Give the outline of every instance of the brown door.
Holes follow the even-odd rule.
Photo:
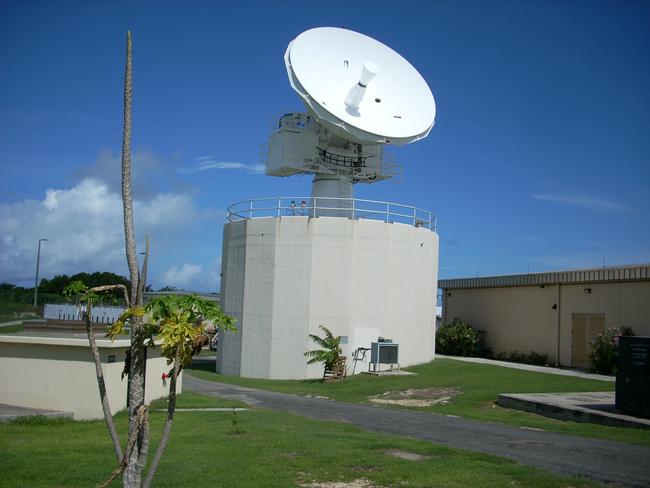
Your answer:
[[[605,330],[605,314],[572,314],[572,366],[580,368],[590,368],[589,358],[592,348],[590,343],[597,335]]]

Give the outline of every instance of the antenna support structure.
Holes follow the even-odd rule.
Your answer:
[[[383,146],[387,144],[403,145],[424,138],[433,126],[435,115],[435,102],[427,83],[409,63],[392,49],[369,37],[349,30],[324,27],[304,32],[290,43],[284,56],[285,64],[291,85],[302,99],[307,109],[306,113],[289,113],[281,116],[276,130],[270,137],[266,162],[266,174],[272,176],[289,176],[297,174],[313,174],[312,197],[341,198],[341,207],[345,209],[345,199],[353,198],[353,183],[372,183],[397,177],[400,173],[397,165],[384,159]]]
[[[305,111],[282,115],[270,136],[265,157],[265,175],[279,177],[313,174],[311,197],[258,199],[231,205],[223,239],[221,297],[223,310],[237,319],[239,333],[220,333],[216,369],[223,374],[263,378],[306,378],[320,376],[319,365],[307,365],[303,353],[312,348],[307,335],[319,333],[318,325],[324,325],[342,338],[343,354],[349,355],[359,348],[368,348],[380,337],[391,337],[399,346],[401,366],[429,361],[433,359],[438,260],[438,238],[431,214],[406,205],[355,199],[353,188],[356,183],[370,184],[399,177],[402,169],[383,153],[386,145],[402,146],[426,137],[434,125],[436,106],[430,88],[418,71],[398,53],[371,37],[347,29],[320,27],[303,32],[288,44],[284,58],[290,84],[304,103]]]

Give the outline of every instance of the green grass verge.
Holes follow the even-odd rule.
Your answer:
[[[13,301],[7,297],[0,297],[0,323],[33,318],[37,318],[42,311],[42,307],[33,307],[32,305]]]
[[[242,402],[236,400],[217,397],[206,396],[190,392],[185,392],[177,396],[177,402],[176,407],[179,408],[248,408],[249,406]],[[166,399],[159,399],[150,403],[150,411],[155,411],[161,409],[167,409],[168,404]]]
[[[0,334],[7,334],[19,332],[23,331],[24,329],[23,325],[10,325],[12,326],[8,326],[0,327]]]
[[[171,440],[155,481],[155,487],[205,487],[210,486],[283,488],[302,485],[316,481],[348,481],[364,477],[378,487],[504,487],[588,487],[597,485],[585,480],[559,477],[545,471],[521,465],[506,459],[436,446],[430,443],[368,432],[345,424],[317,421],[290,414],[258,409],[235,414],[227,412],[178,412],[172,429]],[[103,421],[82,422],[44,419],[0,424],[0,448],[3,466],[0,487],[28,486],[32,488],[95,486],[106,478],[116,464]],[[179,406],[204,406],[220,400],[185,393],[179,397]],[[153,411],[151,415],[152,442],[149,458],[153,455],[165,414]],[[391,450],[400,450],[423,455],[425,459],[418,461],[399,459],[387,454]],[[116,419],[123,441],[127,420],[125,414],[119,414]],[[117,480],[110,485],[117,488],[121,483]]]
[[[502,408],[494,404],[499,393],[551,393],[597,391],[613,391],[614,383],[541,373],[490,365],[470,363],[446,359],[438,359],[430,363],[409,368],[417,376],[382,376],[360,375],[349,377],[341,382],[324,383],[318,380],[259,380],[220,375],[212,371],[213,365],[198,366],[190,372],[200,378],[226,383],[303,395],[321,395],[340,401],[369,403],[368,397],[390,391],[427,388],[459,388],[462,393],[454,397],[450,403],[414,409],[422,411],[459,416],[476,420],[496,422],[521,427],[537,428],[567,434],[612,440],[650,446],[650,432],[642,429],[609,427],[599,425],[558,420],[522,411]]]

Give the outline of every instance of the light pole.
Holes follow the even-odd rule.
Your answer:
[[[33,304],[35,308],[37,305],[38,281],[39,274],[40,256],[41,246],[41,242],[49,240],[45,238],[39,238],[38,244],[38,248],[36,268],[36,272],[34,292],[34,302]]]

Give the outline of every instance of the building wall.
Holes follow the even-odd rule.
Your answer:
[[[72,412],[75,420],[103,418],[94,361],[90,352],[87,339],[11,335],[0,335],[0,403],[19,406],[66,411]],[[97,340],[109,402],[112,414],[126,407],[127,379],[121,380],[125,357],[130,341],[126,340]],[[170,369],[158,348],[149,348],[146,372],[146,402],[166,396],[170,387],[163,385],[161,375]],[[182,375],[177,384],[177,393],[182,392]],[[109,356],[114,356],[114,362],[109,362]]]
[[[496,352],[511,351],[527,352],[534,350],[541,354],[547,354],[554,362],[556,357],[557,313],[553,306],[557,300],[557,286],[547,286],[543,288],[537,286],[533,287],[482,288],[451,290],[445,292],[443,299],[447,321],[457,317],[471,324],[475,329],[485,331],[487,344]]]
[[[400,364],[405,365],[429,361],[433,358],[438,236],[428,229],[371,220],[352,220],[345,218],[292,216],[249,220],[226,224],[224,232],[222,299],[224,311],[238,318],[239,335],[221,334],[218,370],[226,374],[268,378],[301,378],[322,376],[322,364],[307,366],[304,352],[315,347],[308,337],[309,333],[322,335],[318,325],[326,325],[334,334],[348,337],[343,348],[351,367],[351,354],[357,346],[367,347],[381,335],[400,344]],[[238,339],[241,343],[240,353],[237,349]]]
[[[558,324],[559,328],[559,364],[571,366],[572,314],[604,314],[606,327],[622,326],[631,327],[636,335],[650,335],[650,281],[640,282],[593,283],[583,284],[481,288],[445,290],[443,297],[445,321],[457,317],[463,319],[477,329],[486,331],[487,344],[496,352],[504,351],[535,352],[548,355],[551,362],[555,362],[558,356]],[[591,293],[585,293],[586,288],[591,289]],[[557,304],[558,310],[552,308]]]

